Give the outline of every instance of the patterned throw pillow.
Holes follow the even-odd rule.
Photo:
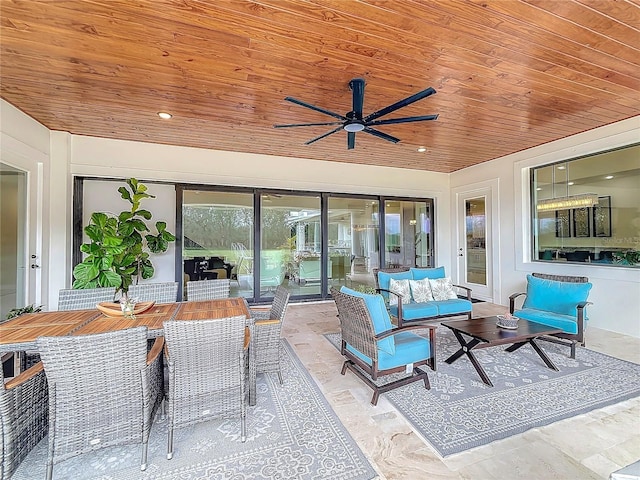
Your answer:
[[[390,279],[389,291],[402,295],[402,301],[403,305],[410,303],[411,299],[410,287],[409,280],[400,280]],[[389,305],[398,305],[398,295],[389,294]]]
[[[412,296],[415,302],[421,303],[431,301],[435,300],[434,299],[428,278],[420,280],[409,280],[411,291]]]
[[[456,299],[457,297],[452,285],[451,279],[449,276],[444,278],[434,279],[429,279],[430,285],[434,300],[439,301],[450,299]]]

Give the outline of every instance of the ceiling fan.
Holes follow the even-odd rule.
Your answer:
[[[376,126],[432,120],[438,119],[438,114],[379,120],[378,118],[389,114],[397,110],[436,93],[435,89],[430,87],[395,103],[363,117],[363,107],[365,80],[361,78],[354,78],[349,83],[349,88],[353,91],[352,110],[344,116],[336,113],[291,97],[286,97],[285,100],[336,118],[341,121],[319,123],[285,124],[274,125],[274,128],[287,128],[294,127],[339,125],[336,128],[304,143],[308,145],[342,130],[347,131],[347,149],[355,149],[355,134],[362,131],[377,137],[397,144],[401,140],[370,127]]]

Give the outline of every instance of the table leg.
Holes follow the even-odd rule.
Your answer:
[[[468,342],[466,342],[463,336],[457,331],[453,330],[453,332],[460,344],[461,348],[444,361],[450,365],[464,354],[466,354],[483,382],[488,385],[494,387],[488,376],[471,350],[481,342],[481,341],[475,338]]]
[[[534,340],[536,339],[530,339],[529,342],[534,349],[542,359],[547,366],[549,368],[555,371],[560,371],[557,367],[535,341]]]

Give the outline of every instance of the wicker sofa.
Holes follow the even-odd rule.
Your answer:
[[[392,280],[400,281],[405,280],[423,280],[427,279],[434,280],[446,278],[444,267],[432,268],[398,267],[396,268],[374,269],[374,276],[376,283],[376,289],[384,297],[389,309],[390,314],[397,319],[399,328],[406,323],[429,322],[446,317],[465,315],[471,320],[472,316],[471,289],[457,285],[452,285],[454,291],[466,291],[466,299],[456,297],[440,300],[416,301],[412,295],[409,301],[405,295],[392,291],[391,286]],[[393,294],[399,298],[396,305],[393,301]]]

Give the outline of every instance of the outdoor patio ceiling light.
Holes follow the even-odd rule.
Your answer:
[[[172,116],[170,113],[164,112],[158,112],[158,116],[163,119],[167,120],[172,118]]]

